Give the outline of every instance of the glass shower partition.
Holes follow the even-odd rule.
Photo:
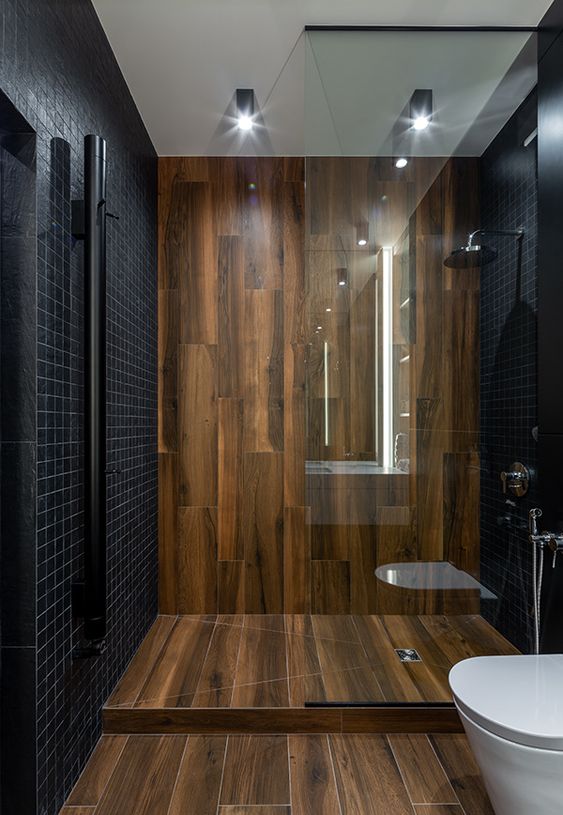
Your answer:
[[[504,649],[502,638],[483,618],[494,620],[499,597],[481,579],[480,534],[480,267],[469,261],[454,269],[444,260],[482,224],[480,185],[482,154],[536,85],[536,41],[531,33],[500,31],[312,31],[306,34],[306,235],[305,252],[307,315],[306,432],[306,500],[311,509],[312,606],[318,639],[340,639],[350,644],[350,655],[338,667],[349,674],[329,695],[311,691],[310,701],[445,701],[444,682],[451,664],[464,656]],[[404,683],[388,680],[396,659],[419,659],[427,664]],[[378,690],[366,679],[365,669],[375,670]]]

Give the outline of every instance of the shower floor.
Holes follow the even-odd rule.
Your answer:
[[[451,666],[465,657],[519,652],[479,615],[433,616],[214,615],[210,616],[159,616],[105,707],[105,732],[160,732],[169,723],[201,730],[197,722],[210,724],[212,709],[221,709],[225,728],[230,727],[226,709],[241,713],[252,711],[255,724],[265,712],[302,709],[299,722],[312,721],[331,729],[331,716],[339,715],[348,703],[417,703],[421,706],[452,701],[447,679]],[[421,658],[421,662],[401,662],[395,650],[415,648]],[[304,710],[306,702],[329,703],[332,707]],[[181,713],[187,709],[194,715],[182,718]]]

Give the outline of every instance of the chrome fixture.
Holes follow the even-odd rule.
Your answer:
[[[459,269],[479,267],[487,264],[495,259],[497,255],[496,250],[474,239],[478,236],[489,235],[493,236],[516,237],[521,242],[524,236],[524,230],[520,228],[515,230],[490,230],[478,229],[469,234],[467,245],[454,250],[444,261],[444,265],[449,268]]]
[[[563,533],[546,532],[540,533],[538,529],[537,519],[543,515],[542,510],[538,508],[532,508],[529,513],[529,539],[532,544],[541,550],[549,548],[553,555],[552,562],[553,569],[556,563],[557,554],[563,550]]]
[[[501,471],[500,476],[502,484],[502,492],[506,495],[508,489],[515,497],[522,497],[528,492],[530,481],[530,472],[527,467],[520,462],[514,462],[509,471]]]

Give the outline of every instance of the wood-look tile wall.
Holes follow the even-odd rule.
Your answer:
[[[162,613],[264,613],[309,611],[310,557],[310,528],[305,499],[304,358],[304,162],[300,159],[163,158],[159,167],[160,409],[160,600]]]
[[[160,405],[160,601],[162,613],[340,613],[472,611],[478,602],[476,595],[447,598],[437,592],[406,594],[380,584],[373,575],[377,565],[404,560],[445,558],[475,574],[478,567],[478,273],[447,271],[442,258],[478,224],[477,167],[472,160],[418,160],[400,175],[389,159],[308,159],[306,203],[303,159],[162,158],[159,171]],[[374,315],[378,281],[377,253],[381,245],[406,246],[412,303],[408,336],[396,337],[397,349],[407,343],[411,354],[409,400],[410,475],[368,477],[360,484],[306,474],[305,459],[377,459],[376,392],[371,351],[376,342]],[[325,335],[342,350],[347,363],[331,372],[329,399],[333,429],[328,448],[323,434],[324,359],[315,326],[322,317]],[[370,244],[358,252],[356,232],[359,222],[369,223]],[[342,291],[335,276],[345,253],[350,285]]]

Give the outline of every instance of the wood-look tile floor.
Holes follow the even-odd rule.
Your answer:
[[[494,815],[466,738],[461,735],[316,735],[230,736],[103,736],[62,811],[66,815]]]
[[[451,666],[462,659],[476,655],[517,653],[516,649],[479,615],[448,616],[391,616],[242,615],[238,616],[162,616],[158,618],[105,707],[126,709],[193,708],[272,708],[303,707],[306,702],[437,702],[452,701],[447,679]],[[400,663],[395,648],[416,648],[423,660],[418,663]]]

